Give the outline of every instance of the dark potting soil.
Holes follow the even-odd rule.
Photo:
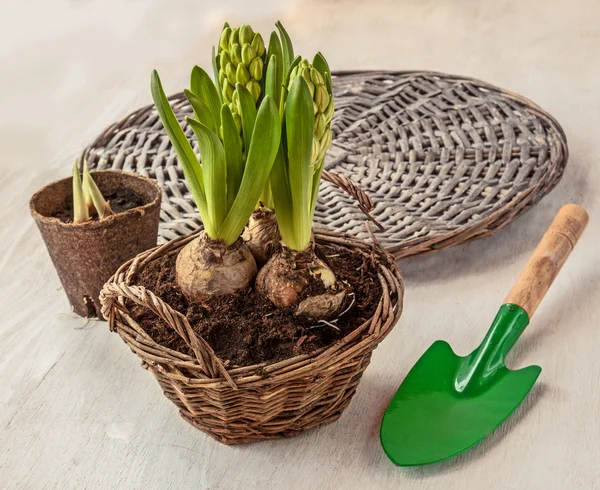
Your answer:
[[[205,339],[226,366],[245,366],[266,362],[272,363],[298,355],[307,354],[338,341],[369,319],[375,312],[382,290],[370,256],[333,245],[318,245],[316,250],[318,256],[328,264],[335,273],[337,278],[345,283],[349,293],[339,319],[329,320],[329,324],[296,317],[291,310],[278,308],[252,288],[237,294],[212,298],[201,304],[188,302],[176,284],[175,275],[176,252],[151,261],[136,277],[135,282],[156,294],[173,308],[186,316],[194,331]],[[127,306],[135,320],[156,342],[168,348],[194,356],[192,351],[173,329],[146,308],[131,304]]]
[[[116,214],[141,206],[145,204],[143,198],[133,190],[126,188],[119,188],[114,191],[103,195],[105,199],[109,204],[113,212]],[[62,208],[51,216],[57,218],[66,223],[71,223],[73,220],[73,202],[70,197],[65,200]],[[97,215],[93,215],[92,220],[98,220]]]

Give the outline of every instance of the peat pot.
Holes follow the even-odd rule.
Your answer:
[[[100,220],[91,220],[84,223],[65,222],[53,216],[65,208],[72,198],[72,177],[67,178],[48,184],[32,196],[30,203],[30,211],[39,229],[72,307],[78,315],[86,317],[99,316],[101,307],[98,297],[103,284],[113,275],[120,265],[142,252],[156,246],[161,202],[161,189],[154,180],[140,175],[114,170],[90,172],[100,190],[105,196],[124,188],[135,192],[141,199],[143,204]]]

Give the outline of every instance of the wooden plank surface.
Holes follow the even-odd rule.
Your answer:
[[[600,51],[599,3],[595,0],[466,2],[460,0],[407,2],[387,0],[300,0],[208,3],[189,0],[179,2],[96,0],[7,3],[0,19],[0,58],[2,65],[0,108],[0,222],[2,229],[0,279],[0,487],[10,489],[200,489],[393,489],[545,489],[600,488],[600,441],[599,392],[600,299],[598,171],[600,103],[598,55]],[[406,279],[405,311],[400,324],[375,352],[353,402],[339,421],[295,439],[235,447],[223,447],[184,422],[137,359],[103,322],[87,322],[69,313],[67,301],[27,208],[28,197],[43,184],[68,175],[76,153],[109,123],[150,100],[149,75],[152,67],[160,70],[169,93],[184,87],[192,63],[209,66],[209,49],[225,19],[250,22],[263,33],[279,17],[293,35],[298,51],[311,55],[320,48],[335,69],[431,69],[469,75],[524,94],[556,116],[567,132],[572,157],[561,184],[533,210],[493,237],[429,256],[400,262]],[[461,355],[477,344],[556,211],[568,200],[585,205],[590,215],[590,225],[509,360],[511,367],[539,364],[544,368],[538,385],[515,415],[484,443],[453,461],[424,469],[399,469],[390,464],[378,445],[378,424],[383,411],[405,373],[433,340],[447,339]]]

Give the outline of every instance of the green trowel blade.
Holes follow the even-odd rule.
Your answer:
[[[437,341],[423,354],[406,377],[386,410],[381,427],[381,443],[388,457],[397,465],[406,466],[422,465],[441,461],[464,451],[483,439],[507,418],[523,400],[534,384],[541,371],[541,367],[533,366],[514,371],[505,367],[503,359],[529,322],[526,312],[515,305],[503,305],[482,344],[468,356],[463,357],[457,356],[446,341]]]

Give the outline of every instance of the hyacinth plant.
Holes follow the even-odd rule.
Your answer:
[[[331,128],[334,107],[333,103],[331,73],[327,62],[321,53],[317,53],[312,62],[294,55],[292,42],[281,24],[277,23],[280,35],[271,34],[268,52],[273,54],[269,58],[265,80],[265,94],[280,102],[278,107],[282,122],[281,141],[269,180],[278,227],[283,245],[282,249],[271,257],[259,273],[256,282],[257,289],[276,305],[282,307],[296,306],[296,314],[316,318],[326,318],[332,316],[341,308],[345,295],[342,285],[338,283],[333,273],[315,254],[312,239],[312,226],[325,154],[332,141]],[[317,294],[307,295],[307,286],[315,279],[322,283],[323,291]]]
[[[269,39],[268,49],[264,50],[264,43],[260,34],[254,32],[250,26],[243,25],[239,28],[231,28],[227,23],[223,28],[216,53],[213,48],[213,62],[216,76],[219,80],[224,101],[229,103],[233,113],[239,112],[239,100],[236,92],[231,89],[233,81],[244,84],[250,89],[254,88],[254,97],[258,104],[267,92],[277,102],[281,118],[283,119],[288,95],[293,80],[300,75],[306,81],[313,103],[314,122],[311,155],[312,182],[317,189],[308,191],[315,199],[311,199],[313,213],[325,154],[331,143],[332,136],[330,126],[333,113],[333,99],[331,93],[331,78],[326,59],[318,52],[311,65],[308,60],[294,56],[293,46],[289,35],[281,23],[276,22],[277,31],[272,32]],[[243,237],[258,263],[263,265],[277,249],[281,238],[275,217],[275,206],[270,179],[265,186],[255,211],[252,215],[244,232]],[[288,235],[288,242],[292,243],[294,239]],[[240,134],[245,133],[241,127]],[[293,243],[296,248],[301,246]]]
[[[271,96],[263,96],[257,109],[256,101],[249,89],[238,82],[235,87],[239,103],[239,115],[243,132],[241,136],[229,103],[222,98],[222,92],[203,69],[196,66],[192,71],[189,90],[184,91],[194,111],[194,117],[185,118],[197,138],[202,164],[197,158],[167,99],[157,72],[152,72],[151,91],[158,113],[181,164],[187,181],[204,225],[204,233],[184,247],[178,256],[176,264],[176,280],[187,298],[200,301],[215,295],[230,294],[248,287],[258,271],[255,261],[246,245],[239,239],[267,181],[280,143],[281,124],[277,106]]]
[[[256,288],[279,307],[297,306],[297,313],[320,318],[328,317],[341,307],[345,293],[332,272],[315,254],[312,242],[312,224],[325,153],[331,142],[331,121],[333,110],[331,75],[326,59],[318,52],[312,63],[294,54],[291,39],[279,21],[266,50],[261,36],[246,25],[234,29],[225,23],[217,49],[213,49],[214,83],[205,71],[196,66],[192,71],[190,89],[184,91],[195,115],[186,119],[197,139],[202,163],[198,160],[165,95],[157,72],[152,75],[152,94],[160,117],[181,163],[188,183],[205,227],[205,232],[182,249],[177,258],[176,269],[177,282],[186,296],[200,301],[211,296],[233,293],[248,287],[257,273],[255,254],[239,237],[248,222],[247,232],[252,229],[252,215],[268,210],[276,241],[284,245],[262,268],[257,278]],[[306,294],[307,286],[316,280],[323,284],[323,291],[311,296]],[[260,203],[269,206],[256,209]],[[278,219],[273,219],[273,208]]]
[[[273,53],[267,52],[262,36],[246,24],[234,28],[225,22],[216,49],[213,46],[213,67],[218,89],[223,103],[228,104],[241,137],[243,149],[242,158],[245,159],[246,153],[245,129],[242,124],[240,100],[237,85],[241,84],[250,92],[257,108],[265,95],[265,73],[268,60]],[[273,210],[273,206],[268,180],[243,233],[243,238],[259,265],[264,264],[279,241],[279,235]]]
[[[76,161],[74,165],[72,182],[73,190],[73,223],[81,223],[89,221],[95,213],[100,220],[114,214],[109,204],[104,198],[101,192],[90,174],[87,162],[84,160],[83,171],[83,178],[79,170],[79,163]]]

